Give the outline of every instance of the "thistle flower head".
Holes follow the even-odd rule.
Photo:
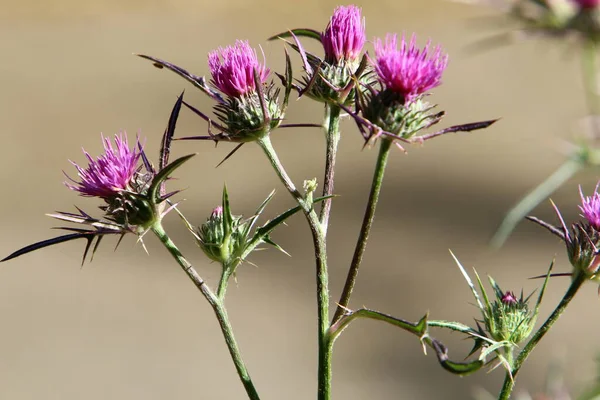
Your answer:
[[[243,228],[242,217],[231,215],[228,209],[226,218],[224,218],[224,210],[222,206],[217,206],[212,212],[206,222],[199,227],[197,232],[198,244],[203,251],[211,260],[222,263],[230,263],[232,258],[239,257],[239,250],[242,249],[247,239],[243,233]]]
[[[575,3],[581,8],[584,9],[591,9],[596,8],[600,4],[600,0],[571,0]]]
[[[212,83],[225,94],[231,97],[238,98],[248,93],[256,91],[254,76],[254,72],[256,71],[261,84],[267,80],[270,70],[258,61],[256,51],[250,47],[248,41],[237,40],[233,46],[228,46],[224,48],[219,48],[209,53],[208,58],[209,67],[212,77]]]
[[[581,200],[581,204],[579,207],[582,213],[581,216],[585,218],[590,225],[595,229],[600,231],[600,194],[598,194],[598,184],[591,196],[584,196],[580,185],[579,189]]]
[[[109,199],[117,195],[122,192],[131,188],[131,184],[139,170],[139,162],[141,154],[139,146],[129,147],[126,134],[122,133],[114,136],[114,147],[109,138],[102,137],[104,145],[104,154],[95,159],[90,154],[84,150],[83,151],[88,161],[88,167],[84,168],[71,161],[77,170],[80,181],[69,178],[72,182],[65,182],[66,186],[84,196],[88,196],[99,197],[105,199]]]
[[[340,6],[335,9],[327,27],[321,35],[321,41],[323,45],[325,53],[325,60],[331,64],[338,63],[341,61],[353,61],[359,58],[366,40],[365,27],[365,21],[361,14],[361,9],[353,5],[348,6]]]
[[[522,294],[518,299],[511,291],[502,292],[497,285],[493,287],[496,293],[496,300],[491,305],[490,311],[489,315],[484,315],[485,323],[489,333],[497,341],[508,341],[517,345],[524,340],[531,334],[535,321],[534,313],[529,310],[528,303],[528,299],[524,299]]]
[[[408,102],[422,95],[441,84],[442,74],[447,65],[448,57],[438,45],[431,51],[429,41],[423,50],[416,47],[416,34],[412,36],[409,44],[403,36],[398,50],[396,35],[387,34],[385,41],[377,38],[374,44],[376,57],[375,64],[375,69],[384,87],[402,96]]]

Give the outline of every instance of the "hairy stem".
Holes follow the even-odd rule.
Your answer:
[[[224,298],[226,293],[227,288],[229,279],[231,274],[231,270],[229,266],[227,265],[222,265],[222,270],[221,275],[217,289],[217,296],[220,300],[224,302]]]
[[[373,221],[382,185],[384,174],[392,144],[391,140],[381,140],[380,149],[376,164],[370,193],[359,235],[352,260],[338,305],[333,319],[333,323],[339,320],[344,313],[345,309],[348,305],[357,277],[360,266],[366,247]]]
[[[185,258],[177,247],[167,234],[159,222],[152,227],[152,230],[188,276],[206,299],[213,309],[218,321],[227,346],[240,379],[245,389],[250,400],[260,400],[259,396],[253,384],[247,369],[244,363],[238,346],[233,333],[233,329],[229,321],[225,306],[220,298],[215,295],[189,262]]]
[[[340,116],[341,110],[339,106],[331,105],[326,105],[326,121],[328,128],[326,135],[326,156],[325,173],[323,185],[323,196],[329,196],[333,194],[334,188],[334,181],[335,167],[337,151],[340,139]],[[327,199],[323,201],[320,213],[320,219],[324,235],[326,237],[331,209],[332,199]]]
[[[281,163],[268,136],[257,140],[281,181],[303,210],[309,225],[312,235],[315,254],[316,267],[318,317],[318,400],[329,400],[331,388],[331,348],[327,334],[329,327],[329,302],[328,279],[326,246],[325,235],[321,224],[313,208],[312,203],[308,202],[297,189]]]
[[[577,273],[574,277],[572,282],[564,296],[556,308],[519,354],[514,362],[511,373],[507,372],[504,383],[498,398],[500,400],[505,400],[509,399],[515,384],[515,379],[521,367],[532,351],[552,326],[559,318],[582,285],[586,279],[584,273]]]

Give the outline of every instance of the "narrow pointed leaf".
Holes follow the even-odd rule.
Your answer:
[[[537,301],[534,310],[533,314],[533,318],[536,318],[539,312],[539,309],[548,283],[551,276],[551,272],[554,266],[554,260],[553,260],[550,265],[543,284]]]
[[[450,251],[451,256],[452,256],[464,277],[474,296],[480,309],[484,312],[484,308],[482,304],[478,293],[469,276],[464,268],[460,262],[456,257],[452,251]]]
[[[168,178],[173,172],[187,161],[197,154],[193,153],[179,158],[174,161],[160,170],[154,178],[149,188],[148,192],[149,200],[157,202],[160,200],[159,190],[158,190],[162,182]]]
[[[180,96],[178,96],[177,100],[171,112],[168,123],[167,127],[162,138],[160,153],[160,158],[159,169],[162,170],[168,163],[169,159],[172,140],[174,136],[176,125],[181,108],[183,100],[184,92],[182,92]]]
[[[492,312],[492,307],[491,302],[490,302],[486,291],[478,274],[476,270],[474,268],[474,271],[484,302],[486,308],[481,310],[483,311],[481,312],[487,313],[488,317]]]
[[[311,29],[306,29],[300,28],[298,29],[293,29],[273,36],[267,39],[270,41],[278,39],[283,39],[292,37],[294,35],[302,37],[306,37],[314,39],[321,42],[321,33],[315,30]]]
[[[243,259],[249,255],[264,239],[268,235],[279,225],[281,224],[290,217],[302,209],[299,205],[286,211],[256,230],[255,234],[249,242],[241,257]],[[314,205],[315,204],[322,201],[326,199],[336,197],[334,195],[319,197],[313,200]]]
[[[485,121],[452,126],[433,133],[420,136],[420,140],[428,140],[433,138],[439,136],[449,133],[458,132],[468,132],[476,130],[485,129],[493,124],[499,120],[497,119]]]
[[[89,244],[97,233],[92,231],[89,232],[75,233],[68,234],[34,243],[30,245],[24,247],[14,252],[0,261],[1,262],[5,262],[23,255],[43,248],[73,240],[84,238],[88,241],[88,248]]]
[[[285,79],[284,83],[285,87],[284,96],[282,106],[282,114],[284,114],[286,110],[288,105],[289,99],[293,86],[293,77],[292,66],[289,54],[287,50],[288,49],[284,49],[286,62]]]
[[[257,220],[267,205],[272,199],[275,193],[274,189],[261,204],[257,209],[253,216],[249,218],[242,235],[244,237],[248,237],[248,236],[255,224]]]
[[[149,56],[140,54],[135,54],[138,56],[145,59],[152,61],[156,67],[161,68],[165,68],[173,72],[187,80],[206,94],[221,104],[225,104],[226,102],[220,94],[212,89],[208,86],[204,77],[195,75],[189,72],[182,68],[163,60]]]
[[[224,185],[222,197],[223,218],[224,234],[226,238],[231,234],[231,229],[233,222],[233,214],[232,216],[230,205],[228,193],[226,185]]]

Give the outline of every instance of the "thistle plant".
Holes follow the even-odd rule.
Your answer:
[[[402,158],[414,146],[453,132],[471,132],[490,127],[497,118],[432,130],[445,115],[427,100],[441,83],[450,58],[440,45],[432,46],[430,40],[421,48],[416,34],[399,37],[394,33],[372,41],[374,52],[368,55],[365,19],[360,8],[351,5],[337,7],[324,30],[295,29],[271,37],[283,41],[286,71],[272,72],[263,56],[244,39],[208,53],[208,79],[190,72],[174,64],[152,56],[139,55],[156,66],[177,73],[215,102],[212,114],[199,109],[178,96],[162,136],[157,166],[148,158],[139,137],[132,146],[123,132],[111,139],[102,137],[105,152],[95,158],[86,152],[87,165],[73,163],[77,176],[67,172],[66,187],[82,196],[102,200],[98,219],[79,207],[76,213],[62,212],[50,215],[60,221],[78,224],[74,227],[59,227],[69,233],[26,246],[1,260],[7,261],[45,247],[77,239],[85,239],[84,263],[91,248],[93,256],[104,236],[134,234],[143,247],[146,233],[154,234],[212,308],[237,373],[249,399],[258,400],[260,396],[236,340],[226,306],[228,282],[245,263],[252,263],[252,252],[267,246],[286,252],[271,238],[274,231],[296,213],[302,213],[311,231],[315,262],[317,321],[316,348],[318,363],[316,397],[320,400],[333,399],[332,356],[337,338],[356,320],[365,318],[388,323],[419,338],[416,344],[433,351],[441,367],[453,374],[468,375],[486,367],[503,369],[506,378],[497,399],[509,399],[524,362],[586,281],[600,282],[600,193],[585,196],[580,188],[582,220],[567,227],[556,206],[560,227],[529,217],[564,241],[572,271],[552,274],[553,261],[534,304],[530,296],[502,290],[493,278],[488,279],[494,294],[490,297],[476,271],[476,286],[457,258],[452,255],[473,294],[480,313],[473,327],[459,322],[431,318],[425,313],[416,323],[367,307],[352,309],[351,300],[374,220],[389,157],[398,147],[397,156]],[[191,222],[183,213],[178,189],[167,189],[178,169],[192,160],[194,153],[170,161],[170,154],[181,140],[236,143],[224,162],[246,143],[257,143],[282,185],[297,204],[270,219],[263,217],[275,192],[271,192],[250,217],[234,214],[227,189],[223,189],[220,202],[204,220]],[[330,301],[327,236],[331,208],[337,200],[334,185],[337,150],[340,140],[340,118],[352,118],[364,142],[363,149],[379,146],[365,212],[341,294]],[[315,127],[324,128],[326,154],[323,183],[309,177],[299,185],[291,179],[270,139],[280,128]],[[218,282],[208,283],[184,255],[163,226],[163,218],[177,214],[201,253],[222,268]],[[323,123],[286,122],[286,113],[293,91],[301,98],[321,103],[325,109]],[[565,295],[541,327],[536,328],[542,299],[552,276],[570,275],[572,282]],[[450,359],[448,347],[432,335],[437,328],[457,332],[473,342],[473,349],[462,362]],[[183,108],[199,117],[207,124],[206,136],[176,136],[177,121]],[[323,47],[324,57],[307,53],[300,38],[316,39]],[[288,47],[298,53],[303,70],[300,76],[294,75]],[[597,2],[580,2],[575,15],[594,12]],[[565,30],[576,28],[560,25]]]

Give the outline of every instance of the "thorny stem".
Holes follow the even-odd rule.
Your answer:
[[[376,208],[378,202],[384,175],[392,143],[392,140],[381,140],[380,149],[375,168],[371,189],[362,224],[352,260],[341,296],[332,323],[336,322],[342,317],[349,302],[367,243],[372,224],[374,219]]]
[[[334,187],[334,181],[335,167],[337,151],[340,139],[340,116],[341,110],[339,106],[327,104],[326,107],[326,121],[328,128],[326,135],[326,156],[325,173],[323,187],[323,197],[333,195]],[[328,226],[330,213],[331,209],[332,199],[330,198],[323,201],[322,207],[319,215],[324,235],[326,237]]]
[[[233,333],[233,329],[231,325],[224,305],[221,299],[217,297],[203,280],[193,267],[184,257],[177,247],[167,234],[160,223],[156,223],[152,228],[152,230],[191,280],[204,296],[213,309],[220,326],[227,346],[239,376],[250,400],[260,400],[259,396],[254,386],[244,363],[238,346]]]
[[[522,365],[539,342],[559,318],[582,285],[586,279],[584,273],[577,273],[574,277],[572,282],[564,296],[556,308],[519,354],[515,360],[511,373],[507,373],[498,400],[508,400],[514,387],[516,377]]]
[[[331,388],[331,348],[327,332],[329,328],[329,301],[327,259],[325,236],[322,226],[311,204],[304,197],[297,189],[281,163],[268,135],[258,140],[260,146],[269,160],[276,173],[286,188],[302,208],[307,219],[312,235],[315,252],[317,289],[318,319],[318,400],[329,400]]]

